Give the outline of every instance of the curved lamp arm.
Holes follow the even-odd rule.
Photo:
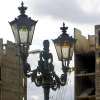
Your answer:
[[[54,65],[52,64],[53,62],[53,57],[51,53],[49,53],[49,43],[47,39],[44,43],[44,46],[43,51],[40,52],[40,60],[38,61],[38,65],[36,69],[32,70],[31,71],[30,64],[25,61],[27,60],[23,61],[23,65],[24,69],[23,67],[25,75],[25,76],[30,77],[31,77],[32,82],[34,82],[36,86],[44,86],[49,85],[51,89],[52,88],[53,90],[57,90],[56,89],[61,87],[59,86],[65,86],[67,81],[67,72],[70,71],[69,64],[69,63],[68,61],[66,65],[66,61],[62,61],[62,67],[63,75],[62,73],[61,77],[58,77],[54,70]]]

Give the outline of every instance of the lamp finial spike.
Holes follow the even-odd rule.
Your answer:
[[[65,23],[63,21],[63,26],[59,28],[62,30],[63,34],[66,34],[66,29],[67,31],[68,27],[65,27]]]
[[[27,7],[25,7],[23,1],[22,0],[21,7],[18,7],[19,11],[20,10],[21,15],[25,15],[25,10],[27,10]]]
[[[23,8],[24,5],[23,0],[21,4]]]
[[[65,27],[65,23],[63,21],[63,27]]]

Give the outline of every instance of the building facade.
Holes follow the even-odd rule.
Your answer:
[[[89,35],[88,38],[87,38],[82,35],[80,30],[76,29],[74,31],[75,39],[77,39],[75,46],[75,69],[76,67],[75,72],[75,100],[100,100],[100,92],[98,92],[100,88],[100,71],[98,70],[100,66],[100,65],[99,63],[98,68],[96,63],[96,61],[95,63],[97,57],[96,56],[96,52],[97,52],[95,48],[95,35]],[[96,73],[99,71],[99,74]]]
[[[4,40],[0,39],[0,100],[27,100],[27,80],[24,75],[23,72],[21,65],[21,60],[17,53],[17,51],[16,47],[12,42],[8,41],[7,40],[7,44],[5,44],[4,46],[3,41]]]
[[[96,59],[96,72],[95,70],[96,74],[95,78],[96,88],[96,100],[100,100],[100,25],[96,25],[95,28],[96,42],[96,53],[95,51]]]

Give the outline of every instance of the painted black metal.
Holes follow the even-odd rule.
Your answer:
[[[59,28],[62,30],[62,34],[59,36],[58,37],[58,38],[53,40],[54,43],[59,43],[63,45],[65,41],[66,42],[70,44],[68,45],[72,45],[75,41],[75,39],[71,36],[69,36],[66,32],[66,31],[68,28],[69,27],[65,27],[65,23],[63,23],[63,27]]]
[[[25,7],[23,2],[22,1],[21,5],[22,6],[17,8],[20,10],[20,15],[12,21],[8,23],[12,26],[15,24],[18,32],[19,30],[22,26],[23,26],[27,27],[28,31],[30,31],[33,25],[35,27],[37,22],[38,21],[36,21],[32,19],[30,18],[32,17],[28,17],[25,13],[25,10],[27,10],[27,7]],[[20,36],[18,37],[20,38]],[[28,37],[27,36],[27,38],[28,38]],[[19,39],[19,40],[20,40],[21,39]]]
[[[62,68],[63,74],[59,78],[55,72],[53,62],[53,57],[51,53],[49,51],[49,42],[48,40],[44,40],[43,45],[43,51],[40,52],[40,55],[37,68],[33,70],[32,71],[29,63],[27,63],[28,51],[29,50],[24,48],[26,47],[27,49],[29,45],[25,46],[23,46],[23,49],[22,46],[18,48],[21,48],[20,51],[21,57],[23,61],[23,66],[24,72],[27,77],[31,77],[32,82],[34,82],[37,87],[42,86],[44,90],[44,100],[49,100],[49,95],[50,89],[55,90],[56,90],[62,86],[65,86],[67,82],[67,72],[70,70],[69,65],[70,60],[67,60],[67,64],[66,65],[66,60],[62,60]],[[67,37],[68,41],[71,42],[69,41],[73,42],[74,40],[73,38],[69,39],[70,38],[67,34],[63,33],[65,34],[62,34],[60,38],[59,36],[57,40],[54,41],[57,41],[61,39],[62,42],[64,38],[65,39],[67,39],[64,37]],[[31,71],[31,75],[30,73]]]
[[[55,72],[53,62],[53,57],[51,53],[49,51],[49,42],[48,40],[44,40],[43,45],[43,51],[40,52],[40,55],[37,68],[33,70],[32,71],[30,65],[27,61],[29,46],[30,44],[28,43],[24,44],[23,42],[23,44],[19,42],[19,44],[17,45],[19,49],[21,60],[22,58],[23,70],[26,77],[31,77],[32,82],[34,82],[36,86],[42,86],[44,90],[44,100],[49,100],[49,95],[50,89],[55,90],[56,90],[62,86],[66,85],[67,79],[67,73],[69,69],[69,59],[66,67],[66,60],[62,60],[62,68],[63,74],[59,78]],[[18,29],[22,26],[24,25],[27,26],[28,30],[30,30],[32,26],[36,24],[38,22],[34,20],[33,20],[25,14],[25,9],[26,11],[27,7],[24,7],[24,3],[22,1],[22,6],[18,8],[20,11],[20,15],[11,22],[10,21],[11,26],[12,24],[16,24]],[[74,39],[67,34],[66,35],[66,30],[69,28],[64,26],[66,25],[63,22],[63,27],[59,28],[62,30],[62,33],[57,39],[53,40],[55,43],[64,43],[65,41],[71,44],[73,44],[74,40]]]
[[[27,7],[24,7],[24,4],[23,1],[21,5],[23,6],[17,8],[20,10],[20,14],[17,19],[16,17],[15,20],[11,21],[10,24],[12,24],[16,23],[16,24],[18,28],[19,29],[22,25],[26,25],[30,31],[31,27],[32,26],[38,22],[34,20],[33,20],[25,14],[25,10],[27,10]]]
[[[39,59],[37,68],[32,71],[31,71],[30,66],[25,60],[24,64],[23,62],[25,75],[28,77],[31,77],[32,81],[33,82],[37,85],[35,86],[42,86],[44,90],[44,100],[49,100],[49,94],[50,88],[53,90],[58,90],[56,89],[61,87],[59,86],[63,86],[66,85],[67,79],[67,71],[64,71],[66,72],[62,74],[60,78],[59,78],[55,72],[53,62],[53,57],[51,53],[49,51],[49,42],[48,40],[44,40],[43,45],[44,46],[43,51],[40,52],[40,59]],[[29,73],[31,72],[31,74]]]

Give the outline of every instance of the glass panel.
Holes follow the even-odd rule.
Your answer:
[[[20,40],[21,43],[27,43],[28,41],[27,42],[28,38],[28,30],[26,26],[22,26],[19,30]]]
[[[61,47],[62,49],[62,55],[63,59],[68,59],[69,55],[69,46],[64,43],[65,44]]]
[[[11,27],[14,35],[15,41],[15,42],[19,43],[19,36],[17,28],[17,26],[18,25],[15,24],[11,25]]]
[[[31,28],[31,30],[29,32],[29,42],[31,45],[32,41],[34,32],[35,27],[34,24]]]
[[[66,59],[70,58],[69,57],[69,45],[66,44],[68,43],[63,43],[62,47],[60,43],[59,44],[57,43],[56,42],[55,46],[58,57],[59,60]]]
[[[55,46],[58,57],[59,60],[63,60],[60,58],[62,58],[61,51],[61,46],[57,45],[59,44],[54,44]]]
[[[98,43],[100,46],[100,30],[98,33]]]

